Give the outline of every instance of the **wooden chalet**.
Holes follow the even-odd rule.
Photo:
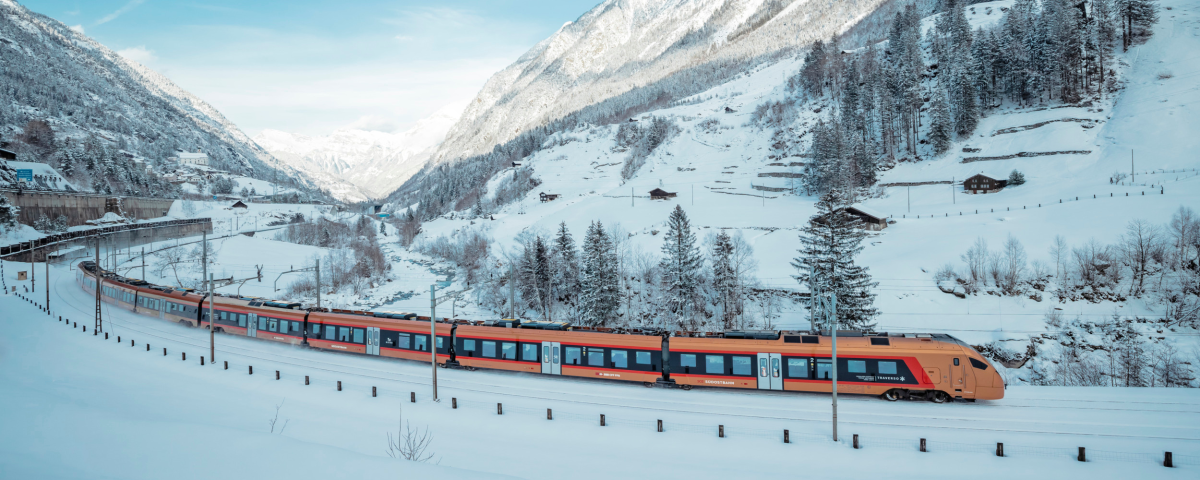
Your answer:
[[[968,178],[963,181],[963,187],[964,193],[975,194],[979,194],[996,193],[1003,189],[1007,184],[1007,179],[994,179],[981,173]]]
[[[249,208],[246,204],[239,200],[234,204],[230,207],[234,209],[239,209],[246,210]]]
[[[651,200],[666,200],[670,198],[674,198],[678,195],[674,192],[668,192],[659,188],[657,188],[649,192]]]
[[[558,194],[549,194],[542,192],[539,195],[540,201],[544,203],[547,202],[556,200],[561,196]]]
[[[850,216],[858,228],[871,231],[880,231],[887,228],[888,222],[887,216],[862,207],[847,207],[839,210],[834,214]],[[825,217],[814,220],[824,224]]]
[[[13,160],[15,161],[17,157],[15,152],[10,151],[5,149],[0,149],[0,159],[7,160]]]

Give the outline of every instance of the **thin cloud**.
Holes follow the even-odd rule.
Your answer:
[[[117,51],[118,55],[143,65],[146,65],[157,60],[157,57],[153,51],[148,49],[144,46],[138,46]]]
[[[117,10],[103,17],[96,22],[95,25],[101,25],[116,19],[120,16],[145,2],[145,0],[131,0],[130,2]]]
[[[69,28],[74,31],[81,34],[86,34],[86,32],[84,26],[80,24],[81,25],[77,25],[71,26]]]

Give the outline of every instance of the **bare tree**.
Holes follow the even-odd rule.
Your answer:
[[[972,293],[978,289],[980,283],[986,283],[987,262],[989,257],[987,243],[984,238],[979,237],[974,244],[966,253],[962,255],[962,260],[967,264],[968,274],[968,293]]]
[[[1050,254],[1055,262],[1055,278],[1061,286],[1062,281],[1061,277],[1069,254],[1069,249],[1065,239],[1062,235],[1056,235],[1050,249]]]
[[[1194,258],[1192,252],[1200,243],[1200,218],[1190,207],[1182,206],[1173,216],[1169,224],[1168,229],[1174,248],[1174,262],[1172,262],[1176,268],[1187,268]]]
[[[1121,250],[1122,257],[1132,273],[1133,277],[1131,283],[1130,296],[1138,296],[1144,292],[1144,284],[1145,278],[1149,272],[1149,267],[1157,250],[1161,248],[1161,232],[1158,227],[1142,219],[1134,219],[1127,225],[1126,232],[1122,237]]]
[[[1004,246],[1002,264],[1001,287],[1006,294],[1013,295],[1017,294],[1017,286],[1025,276],[1027,269],[1027,257],[1024,248],[1018,240],[1010,234]]]
[[[403,428],[399,429],[395,436],[388,432],[388,447],[386,453],[392,458],[418,462],[426,462],[434,457],[434,453],[429,451],[433,438],[433,434],[428,428],[420,429],[413,428],[409,422],[404,422]]]
[[[1190,387],[1195,380],[1190,364],[1181,357],[1178,349],[1173,342],[1164,341],[1152,352],[1152,369],[1153,373],[1152,386],[1175,387]]]
[[[270,433],[275,433],[275,429],[279,418],[279,412],[285,401],[281,401],[281,403],[275,406],[275,414],[273,418],[267,421],[270,427]],[[290,419],[285,419],[285,422],[281,426],[278,433],[282,435]]]
[[[179,265],[193,261],[189,254],[182,249],[177,247],[171,247],[159,252],[158,259],[156,266],[159,277],[163,276],[167,268],[171,269],[176,281],[176,286],[184,286],[179,277],[178,269]]]

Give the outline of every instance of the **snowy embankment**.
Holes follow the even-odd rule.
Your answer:
[[[438,371],[442,403],[430,402],[428,364],[313,351],[227,335],[217,336],[217,365],[199,366],[199,357],[208,355],[208,334],[104,305],[106,340],[80,328],[91,325],[92,298],[77,286],[70,266],[54,266],[51,271],[51,317],[15,295],[0,295],[0,384],[7,386],[0,398],[0,476],[7,478],[258,478],[401,474],[421,478],[489,478],[489,474],[531,478],[560,478],[566,470],[575,478],[607,478],[650,475],[695,478],[765,478],[804,472],[822,478],[959,478],[964,468],[981,478],[1010,478],[1015,475],[1105,478],[1192,478],[1200,464],[1200,393],[1192,389],[1110,389],[1015,387],[1001,401],[937,405],[924,402],[889,403],[872,397],[842,396],[839,409],[842,443],[831,442],[828,395],[714,390],[672,391],[610,382],[491,372]],[[438,467],[394,460],[385,455],[388,432],[395,432],[401,415],[415,427],[430,428]],[[15,281],[20,264],[4,263],[4,283],[23,292],[28,283]],[[898,463],[930,462],[951,468],[898,470]],[[1177,469],[1159,465],[1164,451],[1173,452]],[[1087,447],[1089,463],[1074,459],[1079,446]],[[1004,442],[1007,458],[993,456],[996,442]],[[919,438],[928,438],[929,453],[917,452]],[[849,441],[857,433],[863,449],[854,451]],[[782,429],[789,429],[791,444],[782,443]],[[725,426],[726,438],[717,438],[717,425]],[[34,299],[44,299],[44,278]],[[607,426],[599,426],[599,414],[605,414]],[[58,323],[59,314],[73,324]],[[655,431],[660,418],[665,432]]]

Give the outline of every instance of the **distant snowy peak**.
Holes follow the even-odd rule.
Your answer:
[[[344,200],[360,201],[372,197],[382,196],[397,188],[423,166],[466,105],[459,103],[446,106],[401,133],[393,133],[347,128],[341,128],[327,135],[315,136],[266,129],[254,138],[255,142],[284,162],[320,180],[327,185],[331,182],[342,184],[337,187],[329,187],[334,194]]]
[[[568,23],[490,79],[450,131],[435,157],[438,162],[485,152],[527,131],[582,109],[708,63],[722,65],[807,46],[817,39],[826,39],[841,32],[888,0],[854,0],[832,1],[796,0],[606,0],[574,22]]]

